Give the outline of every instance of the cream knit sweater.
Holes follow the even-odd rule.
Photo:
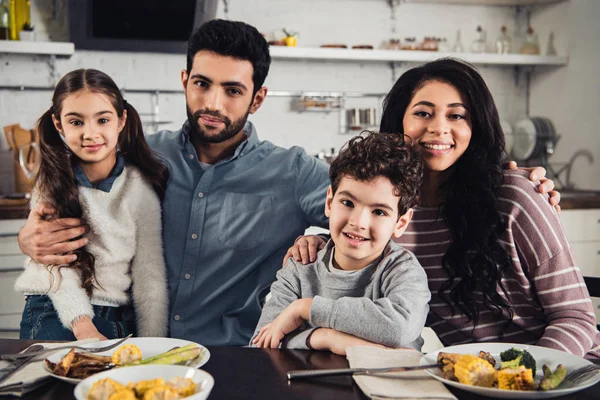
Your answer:
[[[90,227],[88,249],[95,257],[96,287],[90,300],[81,286],[79,271],[66,267],[60,269],[39,264],[28,258],[25,264],[25,270],[16,281],[15,290],[28,294],[44,294],[50,297],[63,325],[70,330],[73,321],[85,315],[94,318],[92,304],[120,306],[132,302],[135,310],[138,336],[166,336],[168,329],[168,307],[167,286],[161,234],[161,206],[158,198],[151,186],[136,168],[128,164],[114,182],[110,192],[79,186],[79,197],[84,212],[83,218]],[[132,299],[128,291],[131,287]]]

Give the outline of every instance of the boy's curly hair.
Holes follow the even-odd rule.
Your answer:
[[[393,186],[395,196],[400,196],[398,207],[399,212],[398,217],[404,214],[416,204],[423,177],[423,164],[418,149],[409,142],[407,143],[403,134],[395,133],[380,133],[368,131],[363,131],[360,135],[352,138],[333,161],[329,170],[329,174],[333,193],[335,194],[343,177],[348,177],[360,181],[369,181],[381,176],[388,178]]]

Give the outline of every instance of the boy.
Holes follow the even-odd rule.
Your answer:
[[[391,237],[399,238],[410,222],[422,180],[422,164],[417,150],[404,142],[404,135],[369,133],[354,138],[333,162],[329,172],[331,184],[327,193],[325,213],[329,220],[331,239],[318,254],[315,262],[305,266],[291,258],[277,274],[277,279],[271,286],[272,298],[265,305],[251,343],[255,347],[282,347],[302,349],[328,350],[344,356],[346,348],[355,345],[371,345],[383,347],[412,347],[420,351],[422,343],[420,335],[426,319],[430,297],[426,275],[413,254],[391,241]]]

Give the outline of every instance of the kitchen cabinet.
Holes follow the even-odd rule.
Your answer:
[[[566,235],[575,257],[576,262],[583,276],[600,277],[600,209],[573,209],[571,210],[562,210],[560,217]],[[600,298],[591,298],[594,305],[597,320],[600,321]]]
[[[0,220],[0,294],[1,298],[0,303],[0,337],[7,338],[13,338],[18,337],[19,326],[25,301],[23,295],[14,291],[13,287],[14,283],[21,272],[26,258],[21,252],[18,245],[17,240],[18,231],[24,224],[26,220],[16,219]]]

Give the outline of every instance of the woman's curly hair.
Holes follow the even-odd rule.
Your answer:
[[[360,135],[351,139],[332,163],[329,170],[332,192],[336,192],[343,177],[348,177],[360,181],[370,181],[380,176],[388,178],[394,188],[394,195],[400,197],[398,204],[398,218],[404,214],[416,204],[423,177],[423,164],[419,153],[415,146],[405,141],[404,134],[380,134],[375,132],[365,131]]]
[[[454,312],[455,305],[477,326],[479,314],[485,309],[505,318],[509,325],[514,315],[511,304],[498,292],[507,293],[502,280],[513,261],[499,239],[507,228],[507,222],[497,207],[498,193],[503,181],[502,160],[505,144],[497,110],[491,94],[483,78],[470,64],[454,59],[440,59],[409,70],[401,76],[385,99],[380,132],[403,132],[403,117],[415,93],[429,82],[436,81],[450,84],[458,90],[466,103],[471,117],[472,133],[468,148],[452,167],[452,175],[441,187],[444,197],[440,213],[452,234],[452,242],[442,260],[442,265],[450,278],[440,286],[438,294]],[[483,295],[483,308],[473,296],[473,291],[481,291]]]

